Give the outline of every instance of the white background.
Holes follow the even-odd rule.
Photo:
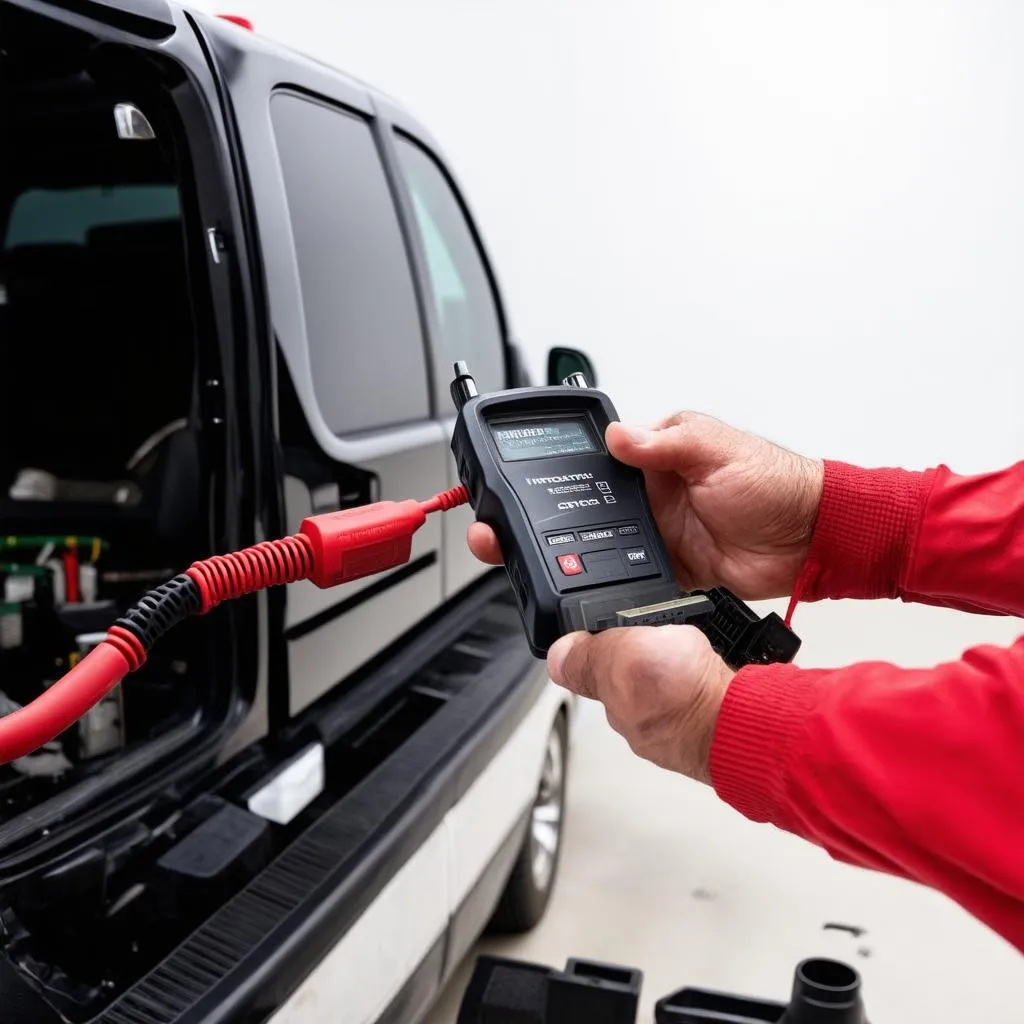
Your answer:
[[[540,380],[548,346],[565,343],[587,349],[622,416],[650,420],[682,407],[702,409],[810,454],[916,468],[943,462],[964,473],[1000,467],[1024,457],[1024,4],[1016,2],[688,2],[684,0],[241,0],[231,12],[253,18],[257,30],[331,63],[392,94],[430,127],[454,166],[495,261],[515,330]],[[981,980],[1021,978],[1013,955],[964,915],[926,899],[918,890],[837,867],[818,881],[877,921],[901,922],[900,956],[871,968],[893,999],[877,1018],[907,1024],[899,963],[916,961],[916,990],[934,968],[933,1003],[958,1016],[976,998]],[[1020,623],[886,604],[807,607],[797,614],[805,664],[838,664],[869,657],[923,665],[956,655],[973,642],[1016,637]],[[772,929],[744,930],[772,888],[750,863],[738,868],[749,913],[713,950],[733,950],[737,966],[773,948]],[[744,970],[748,992],[786,984],[789,950],[779,961]],[[543,955],[582,955],[565,902],[544,934],[566,937]],[[726,959],[694,971],[694,983],[724,982]],[[800,885],[800,858],[770,846],[792,877],[781,889]],[[605,799],[587,791],[576,798],[585,823],[588,804]],[[987,1019],[1008,1021],[992,1002]]]

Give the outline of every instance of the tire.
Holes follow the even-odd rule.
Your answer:
[[[543,918],[555,885],[560,858],[565,810],[566,770],[568,758],[568,730],[565,712],[560,712],[549,735],[537,791],[525,837],[503,892],[487,930],[493,934],[522,934],[532,929]]]

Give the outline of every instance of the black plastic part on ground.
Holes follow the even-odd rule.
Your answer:
[[[635,1024],[643,974],[637,969],[571,958],[563,971],[530,963],[482,955],[478,960],[460,1007],[457,1024]]]
[[[841,962],[824,959],[810,959],[801,962],[795,970],[790,1004],[774,1003],[700,988],[684,988],[658,1001],[655,1012],[655,1024],[788,1024],[867,1024],[861,992],[861,979],[856,971]]]

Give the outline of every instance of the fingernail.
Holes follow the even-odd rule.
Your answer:
[[[572,633],[559,639],[549,649],[547,661],[549,675],[552,681],[559,685],[565,685],[564,668],[565,660],[578,638]]]
[[[643,445],[647,444],[651,436],[651,432],[646,428],[639,426],[625,426],[624,429],[627,436],[631,442],[637,445]]]

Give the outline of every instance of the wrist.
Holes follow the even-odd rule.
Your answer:
[[[719,718],[730,684],[736,673],[716,654],[710,651],[701,698],[696,707],[697,726],[696,731],[697,743],[693,770],[689,773],[696,781],[712,786],[711,765],[711,753]]]
[[[752,820],[773,823],[787,830],[790,826],[786,812],[786,785],[791,757],[798,756],[801,739],[814,708],[820,699],[826,670],[803,669],[791,664],[748,665],[736,673],[719,713],[711,753],[712,784],[721,798]]]
[[[797,476],[799,481],[798,528],[806,546],[809,551],[816,527],[823,498],[826,465],[825,460],[800,457],[800,465]]]
[[[915,542],[933,472],[912,472],[900,469],[865,469],[828,459],[823,464],[822,487],[808,552],[798,585],[801,601],[850,598],[869,599],[893,598],[898,596],[900,579]]]

